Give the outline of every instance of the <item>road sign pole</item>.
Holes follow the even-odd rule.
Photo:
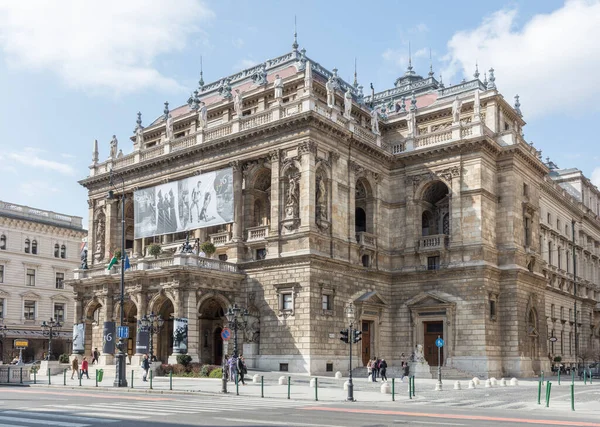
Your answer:
[[[442,340],[440,336],[439,335],[435,343],[438,348],[438,369],[437,382],[435,388],[436,391],[441,391],[442,389],[442,385],[441,364],[441,348],[443,347],[444,343],[443,338]]]

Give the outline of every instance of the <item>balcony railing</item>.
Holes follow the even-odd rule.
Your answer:
[[[232,232],[227,231],[223,232],[222,232],[209,235],[210,240],[213,244],[215,246],[221,246],[225,245],[231,241]]]
[[[263,240],[267,238],[269,234],[269,227],[270,226],[266,225],[264,226],[260,226],[252,227],[247,229],[247,241],[250,242],[255,241],[259,241]]]
[[[418,246],[419,250],[425,251],[432,250],[439,250],[444,249],[448,246],[449,240],[449,236],[444,234],[435,235],[423,236],[418,239]]]
[[[357,242],[360,246],[364,246],[366,248],[372,249],[376,249],[377,245],[377,238],[375,235],[365,232],[357,232],[356,234],[356,238]]]

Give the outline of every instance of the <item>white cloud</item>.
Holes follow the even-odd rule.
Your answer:
[[[238,61],[232,67],[234,71],[239,71],[245,69],[250,68],[258,64],[258,62],[254,60],[250,59],[242,59]]]
[[[7,158],[31,168],[39,168],[56,172],[65,175],[74,175],[75,171],[73,167],[68,164],[42,158],[35,154],[35,151],[31,150],[24,150],[24,153],[8,153]]]
[[[591,176],[591,181],[596,187],[600,188],[600,167],[598,167],[594,169]]]
[[[241,38],[234,38],[236,39],[232,39],[232,44],[235,48],[239,49],[243,47],[245,45],[245,41]]]
[[[28,182],[23,182],[19,184],[19,189],[22,194],[28,197],[32,198],[36,198],[46,196],[51,193],[57,193],[61,191],[58,188],[51,185],[45,181],[30,181]]]
[[[497,87],[508,99],[518,93],[521,97],[522,111],[529,117],[565,110],[575,111],[592,106],[600,92],[600,81],[596,75],[600,65],[600,24],[600,0],[570,0],[562,7],[548,14],[540,14],[533,17],[520,28],[516,28],[517,9],[500,10],[488,17],[475,29],[457,32],[448,43],[448,65],[443,72],[445,77],[457,79],[473,75],[476,60],[483,75],[483,69],[494,67]]]
[[[397,49],[387,48],[382,54],[383,59],[394,64],[398,67],[406,67],[408,64],[408,49]]]
[[[149,2],[142,0],[106,0],[101,2],[73,0],[64,0],[58,3],[40,0],[0,2],[0,47],[11,65],[25,69],[43,71],[50,70],[62,78],[67,85],[78,88],[121,93],[131,92],[148,87],[171,90],[181,88],[176,81],[163,75],[152,64],[159,55],[183,49],[190,35],[202,31],[198,28],[199,22],[210,19],[214,14],[199,0],[172,0],[168,2]]]

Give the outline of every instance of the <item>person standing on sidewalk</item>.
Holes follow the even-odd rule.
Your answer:
[[[83,378],[83,374],[85,374],[88,380],[89,379],[90,379],[88,371],[88,364],[87,357],[83,357],[80,373],[80,378]]]
[[[74,379],[74,375],[79,372],[79,365],[78,358],[76,357],[74,357],[72,361],[71,370],[72,368],[72,374],[71,378],[72,380]]]
[[[245,384],[244,376],[247,372],[247,368],[243,357],[241,355],[238,359],[237,368],[240,376],[240,380],[244,386]]]
[[[387,377],[386,373],[387,367],[387,362],[382,358],[379,364],[380,374],[382,381],[388,382],[387,381]]]
[[[100,354],[97,347],[95,349],[92,354],[92,365],[94,365],[94,363],[98,364],[99,360],[99,356]]]
[[[409,376],[409,366],[408,362],[403,362],[403,374],[401,380],[403,383],[403,378]]]
[[[372,364],[373,366],[373,362],[370,358],[367,365],[368,380],[372,381],[373,369]]]
[[[375,358],[372,365],[372,378],[373,382],[377,382],[377,378],[379,371],[379,364],[380,360],[376,357]]]
[[[146,382],[147,380],[147,376],[150,368],[150,364],[148,359],[148,355],[146,354],[145,354],[141,365],[143,372],[143,381]]]

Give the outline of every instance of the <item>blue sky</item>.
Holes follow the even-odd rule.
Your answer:
[[[600,43],[600,0],[552,1],[435,1],[423,2],[305,1],[301,2],[224,0],[200,2],[195,0],[146,1],[141,0],[90,2],[33,0],[0,3],[0,122],[3,136],[0,140],[0,160],[3,169],[0,199],[83,217],[87,224],[87,194],[76,182],[88,174],[93,140],[99,140],[101,161],[107,157],[110,138],[115,133],[125,154],[133,149],[129,140],[139,110],[146,125],[162,113],[164,100],[174,107],[183,104],[198,83],[201,54],[204,62],[204,80],[208,82],[292,50],[294,14],[298,23],[298,41],[312,59],[329,68],[337,67],[342,78],[352,80],[354,61],[357,57],[359,81],[367,88],[372,81],[377,91],[392,87],[395,79],[406,69],[410,40],[415,70],[424,76],[428,71],[431,48],[435,74],[443,73],[445,84],[455,83],[472,74],[476,60],[482,72],[494,66],[497,86],[509,101],[519,92],[525,120],[525,138],[561,167],[577,167],[600,186],[600,166],[596,126],[600,104],[593,101],[600,93]]]

